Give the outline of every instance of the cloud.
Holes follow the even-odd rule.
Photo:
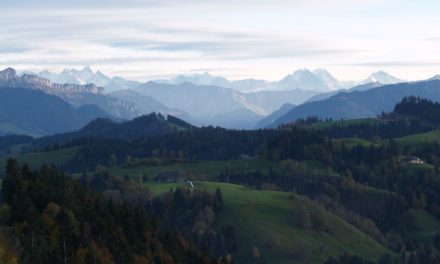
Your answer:
[[[183,0],[76,0],[17,0],[3,2],[0,11],[2,21],[0,47],[1,63],[22,67],[54,68],[75,67],[79,65],[94,65],[101,70],[125,74],[131,72],[137,76],[143,71],[145,76],[158,75],[169,75],[194,69],[209,69],[230,74],[242,74],[248,77],[277,79],[294,68],[315,67],[326,65],[334,66],[344,74],[354,68],[361,72],[361,67],[430,67],[434,71],[440,58],[435,41],[440,40],[432,35],[440,21],[439,16],[420,15],[425,11],[431,15],[437,5],[420,5],[416,8],[407,0],[400,0],[401,4],[393,6],[397,0],[371,0],[363,1],[341,0]]]
[[[427,62],[421,61],[377,61],[375,62],[362,62],[356,63],[344,64],[342,65],[348,66],[377,67],[415,67],[436,66],[440,66],[440,62],[431,62],[425,61]]]
[[[2,45],[0,42],[0,54],[8,54],[13,53],[11,54],[17,53],[28,52],[33,50],[33,48],[27,46],[13,45]]]
[[[277,7],[282,6],[295,6],[299,7],[304,6],[315,7],[322,6],[338,8],[341,6],[364,6],[384,2],[384,0],[365,0],[361,1],[345,0],[335,0],[331,1],[325,0],[92,0],[78,0],[74,1],[68,0],[41,0],[37,1],[33,0],[17,0],[13,1],[7,1],[1,4],[5,8],[23,7],[50,8],[108,8],[141,7],[155,7],[162,6],[162,7],[194,5],[207,5],[218,6],[227,5],[258,6],[273,6]]]

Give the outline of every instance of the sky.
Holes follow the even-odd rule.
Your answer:
[[[66,68],[79,68],[89,66],[108,75],[143,81],[161,78],[169,78],[177,75],[207,72],[233,79],[253,78],[258,79],[277,80],[298,69],[307,68],[325,68],[341,80],[363,80],[372,72],[383,70],[403,79],[410,80],[426,79],[440,73],[440,1],[436,0],[206,0],[68,0],[13,0],[0,3],[0,15],[2,22],[0,29],[0,68],[12,67],[18,70],[49,70],[58,72]]]

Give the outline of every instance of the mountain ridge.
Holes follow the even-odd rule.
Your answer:
[[[384,112],[388,112],[392,110],[394,106],[403,98],[409,96],[418,96],[428,98],[434,101],[440,101],[440,80],[427,80],[425,81],[411,82],[386,85],[363,91],[341,92],[326,99],[319,101],[312,101],[296,107],[277,120],[274,124],[274,126],[293,122],[300,118],[306,118],[310,116],[317,116],[318,118],[347,119],[374,117]]]
[[[160,114],[153,113],[141,116],[128,121],[116,122],[107,118],[96,118],[78,130],[71,132],[58,134],[41,138],[36,142],[41,146],[56,144],[62,144],[76,139],[92,137],[98,137],[103,139],[126,140],[137,140],[145,137],[149,137],[171,133],[176,131],[194,128],[191,124],[177,118],[169,115],[166,117]]]
[[[65,68],[62,72],[58,73],[49,72],[48,70],[37,72],[26,72],[52,81],[58,83],[69,83],[81,85],[92,83],[96,84],[98,86],[104,87],[109,92],[126,89],[132,89],[142,84],[141,82],[134,81],[125,79],[121,77],[116,76],[110,77],[99,71],[94,72],[89,66],[85,66],[82,70],[72,69]]]
[[[61,98],[65,101],[76,107],[80,107],[86,105],[96,105],[116,118],[125,119],[129,119],[141,115],[133,103],[110,97],[104,94],[104,88],[93,84],[77,85],[79,84],[58,84],[46,79],[36,76],[38,75],[24,74],[19,76],[15,70],[11,68],[8,68],[0,72],[0,86],[13,88],[17,87],[38,90],[40,90],[48,94],[54,95]]]
[[[23,134],[35,136],[39,136],[59,133],[76,130],[88,122],[98,117],[112,118],[109,114],[97,106],[91,105],[84,105],[78,108],[74,107],[57,96],[48,94],[40,90],[16,87],[15,88],[5,87],[0,87],[0,135],[17,134]]]

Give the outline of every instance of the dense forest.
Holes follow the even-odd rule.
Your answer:
[[[29,263],[209,263],[213,262],[182,237],[180,233],[172,228],[167,228],[159,222],[142,207],[142,198],[148,199],[144,193],[136,193],[138,203],[131,202],[127,199],[117,199],[105,194],[94,191],[87,184],[83,184],[78,180],[73,180],[54,168],[46,165],[39,171],[33,172],[25,165],[20,167],[16,160],[10,159],[7,165],[6,176],[2,183],[2,193],[4,202],[1,208],[2,237],[9,240],[15,246],[13,251],[2,252],[3,255],[8,254],[10,262]],[[127,184],[120,184],[113,182],[119,189],[130,188]]]

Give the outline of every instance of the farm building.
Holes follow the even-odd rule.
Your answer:
[[[178,182],[182,182],[183,180],[183,176],[180,172],[176,171],[163,171],[165,172],[161,172],[155,176],[154,180],[159,183],[165,183]]]
[[[415,156],[407,156],[403,157],[401,161],[403,162],[401,163],[410,164],[424,164],[424,161],[419,158]]]

